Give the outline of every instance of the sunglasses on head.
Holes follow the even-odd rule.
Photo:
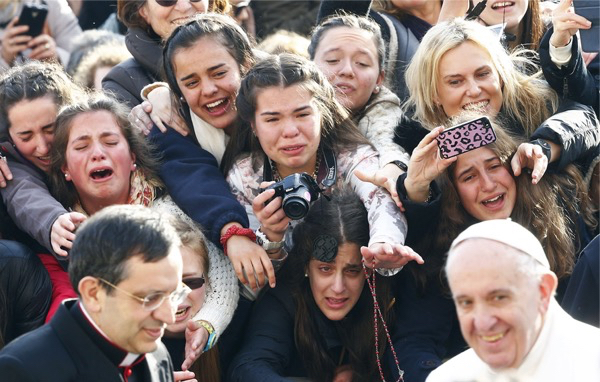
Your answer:
[[[174,6],[177,2],[179,0],[155,0],[157,4],[163,7],[169,7]],[[188,0],[193,3],[194,3],[202,1],[203,0]]]
[[[182,282],[191,289],[193,290],[201,288],[204,284],[205,283],[205,279],[202,275],[201,277],[194,277],[186,278],[182,279]]]

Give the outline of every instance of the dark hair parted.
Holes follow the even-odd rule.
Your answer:
[[[254,63],[253,45],[244,31],[231,17],[218,14],[200,14],[195,16],[192,20],[185,24],[178,26],[167,40],[163,50],[163,75],[168,83],[173,93],[173,101],[176,106],[181,106],[181,100],[183,97],[175,72],[174,58],[179,50],[187,49],[193,47],[197,41],[205,37],[213,38],[223,46],[234,59],[239,66],[240,74],[243,75]]]
[[[369,227],[366,209],[356,194],[346,189],[342,189],[333,193],[330,200],[323,197],[313,204],[303,221],[294,228],[293,235],[294,247],[278,278],[289,284],[296,308],[294,337],[297,349],[302,359],[311,381],[331,381],[339,361],[329,354],[323,335],[319,333],[317,316],[319,309],[315,303],[308,278],[303,276],[312,258],[314,241],[319,235],[327,235],[334,238],[339,245],[350,243],[355,244],[359,247],[368,245],[369,237]],[[373,381],[379,378],[374,346],[375,340],[373,322],[373,300],[366,282],[357,303],[343,320],[332,322],[347,353],[347,360],[353,370],[353,381]],[[391,299],[388,281],[380,277],[377,282],[377,293],[378,301],[388,325],[392,324],[390,304]],[[381,355],[386,347],[385,335],[380,335],[378,347]]]
[[[536,186],[532,184],[530,175],[525,171],[519,176],[515,178],[517,194],[514,208],[510,216],[512,220],[529,229],[542,243],[552,270],[560,280],[571,273],[579,249],[576,220],[580,215],[589,226],[595,227],[596,223],[591,211],[582,176],[574,165],[569,165],[557,173],[547,171]],[[448,249],[452,241],[464,229],[476,221],[462,206],[454,182],[454,173],[455,163],[453,163],[439,179],[442,193],[440,221],[435,240],[440,248]],[[502,121],[492,122],[497,138],[496,142],[486,147],[494,152],[513,177],[510,162],[518,146],[518,140],[506,133]]]
[[[154,0],[117,0],[117,15],[119,20],[129,28],[139,28],[151,32],[152,30],[151,26],[144,20],[139,11],[145,5],[147,1],[156,1]],[[225,13],[229,12],[230,5],[228,0],[209,0],[208,12]]]
[[[31,61],[21,65],[15,66],[4,73],[0,79],[0,126],[6,126],[6,129],[0,128],[0,134],[1,138],[7,138],[10,127],[10,122],[8,118],[8,111],[17,103],[24,100],[33,100],[45,97],[51,97],[56,105],[57,110],[64,105],[73,102],[79,96],[83,95],[83,90],[72,81],[61,66],[54,64],[37,61]]]
[[[157,175],[158,161],[149,145],[139,131],[132,127],[127,118],[128,114],[128,109],[113,98],[99,94],[94,94],[79,102],[64,107],[59,113],[57,118],[53,144],[51,150],[51,163],[50,176],[52,195],[67,208],[73,207],[79,200],[78,194],[72,182],[67,182],[62,171],[67,162],[66,156],[69,138],[74,119],[81,114],[105,111],[113,115],[115,122],[119,127],[127,142],[131,152],[135,154],[137,169],[143,172],[146,178],[151,180],[155,184],[161,184]]]
[[[314,60],[318,48],[325,33],[333,28],[344,27],[364,30],[371,33],[373,37],[373,41],[377,49],[379,68],[381,71],[385,67],[386,51],[386,46],[381,33],[379,25],[372,20],[366,17],[347,14],[335,14],[325,19],[313,29],[311,36],[310,44],[308,48],[308,52],[311,60]]]
[[[257,104],[257,98],[261,91],[273,87],[286,87],[299,85],[311,94],[321,116],[321,135],[320,146],[338,153],[342,149],[352,149],[361,144],[370,144],[350,119],[348,111],[336,100],[334,88],[314,63],[302,57],[292,54],[285,53],[278,55],[270,55],[258,63],[247,73],[242,82],[236,101],[238,115],[243,122],[233,134],[223,158],[223,169],[226,174],[231,168],[237,156],[246,153],[252,153],[254,166],[264,159],[265,154],[257,138],[252,132],[251,124],[255,121],[255,115]]]
[[[69,276],[73,286],[77,291],[80,280],[87,276],[102,278],[116,286],[128,276],[126,264],[129,259],[138,256],[146,263],[152,263],[164,259],[170,252],[179,247],[180,241],[174,229],[169,223],[169,216],[140,205],[115,205],[103,209],[90,218],[79,228],[70,253]],[[109,295],[113,292],[111,287],[105,286]]]

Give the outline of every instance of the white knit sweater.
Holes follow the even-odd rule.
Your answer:
[[[206,292],[206,298],[202,307],[198,313],[194,316],[193,320],[203,320],[209,322],[215,330],[215,334],[218,338],[223,332],[230,322],[237,307],[239,296],[239,292],[236,275],[233,267],[230,261],[224,256],[223,252],[205,237],[203,239],[207,246],[209,260],[208,279],[209,281]],[[198,225],[178,207],[168,195],[157,200],[153,203],[152,208],[164,213],[168,213],[181,218],[192,224]]]

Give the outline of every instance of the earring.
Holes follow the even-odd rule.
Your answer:
[[[133,165],[134,170],[137,169],[137,165],[135,162]]]
[[[180,102],[183,104],[187,103],[186,102],[185,98],[183,96],[181,97],[180,98]]]
[[[68,173],[64,173],[65,178],[68,178]]]
[[[305,271],[305,275],[303,276],[308,277],[308,275]]]
[[[374,90],[375,95],[376,94],[380,92],[380,87],[381,86],[377,85]]]

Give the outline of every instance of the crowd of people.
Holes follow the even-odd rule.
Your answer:
[[[107,381],[494,381],[597,381],[600,377],[600,242],[598,221],[600,173],[600,44],[582,46],[580,33],[594,27],[570,1],[408,0],[307,1],[171,0],[3,0],[0,11],[0,379],[8,381],[66,380]]]

